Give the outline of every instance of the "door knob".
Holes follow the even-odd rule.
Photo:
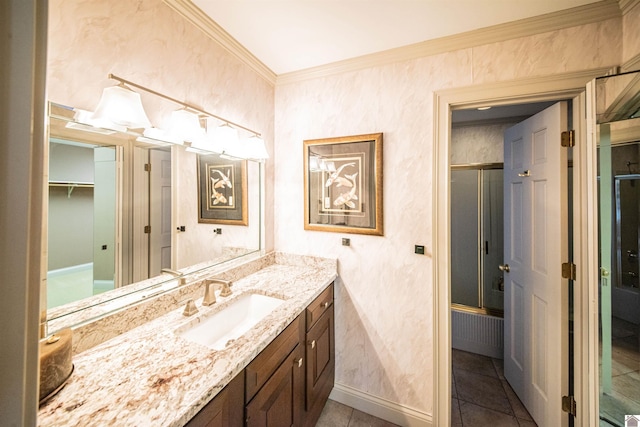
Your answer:
[[[498,269],[499,267],[500,270],[508,273],[510,270],[510,268],[508,264],[502,264],[503,265],[499,265]]]

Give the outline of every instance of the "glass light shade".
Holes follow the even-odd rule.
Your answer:
[[[313,155],[309,157],[309,170],[313,172],[316,172],[320,170],[319,163],[319,158],[316,156]]]
[[[118,126],[111,123],[104,123],[109,126],[101,126],[102,123],[98,123],[97,121],[91,119],[93,112],[85,110],[74,108],[74,121],[67,122],[65,126],[66,128],[77,129],[85,131],[107,135],[113,134],[117,131],[126,131],[126,127]]]
[[[330,172],[336,172],[335,162],[331,161],[330,161],[328,162],[327,163],[327,170]]]
[[[227,154],[235,157],[239,152],[239,143],[238,130],[226,124],[214,128],[212,136],[213,148],[215,152]]]
[[[143,134],[145,138],[151,139],[178,145],[182,145],[184,141],[171,135],[167,132],[161,129],[153,127],[151,127],[144,130]],[[146,142],[151,142],[147,140]]]
[[[190,142],[189,146],[186,149],[186,151],[193,152],[201,154],[212,154],[217,153],[213,149],[213,144],[210,138],[204,135]]]
[[[169,138],[192,142],[203,138],[205,134],[204,130],[200,125],[200,119],[197,115],[184,109],[180,109],[172,112],[171,114],[168,129]]]
[[[246,155],[248,159],[263,160],[269,158],[268,152],[267,152],[264,141],[260,136],[254,135],[246,140],[245,144]]]
[[[117,125],[135,129],[151,127],[151,124],[143,108],[140,95],[123,85],[105,88],[96,110],[90,119],[100,121],[107,121]]]

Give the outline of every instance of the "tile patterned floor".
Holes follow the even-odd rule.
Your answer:
[[[527,427],[537,426],[504,377],[502,360],[453,349],[452,354],[453,365],[452,388],[452,426],[471,426],[512,427],[516,426]]]
[[[640,414],[640,343],[638,326],[612,316],[612,377],[613,390],[608,394],[601,393],[600,398],[600,426],[605,427],[613,426],[620,427],[624,425],[624,416],[628,414]]]
[[[504,377],[502,360],[453,349],[452,353],[453,365],[452,390],[452,403],[451,426],[532,427],[536,427],[535,423],[507,382]],[[377,427],[392,427],[396,425],[372,416],[329,399],[315,427],[358,427],[362,426]]]
[[[350,407],[329,399],[326,404],[318,421],[315,427],[399,427],[396,425],[388,422]]]

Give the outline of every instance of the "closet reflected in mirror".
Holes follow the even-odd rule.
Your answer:
[[[54,114],[51,118],[49,144],[47,309],[52,308],[92,296],[158,275],[163,268],[171,268],[171,152],[169,147],[156,147],[141,143],[124,135],[96,128],[79,129],[77,124],[59,119]],[[54,110],[62,107],[51,105]]]

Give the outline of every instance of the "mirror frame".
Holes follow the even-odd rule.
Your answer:
[[[41,317],[49,329],[52,320],[55,324],[47,333],[54,332],[63,328],[76,326],[78,324],[96,320],[150,298],[165,294],[180,287],[179,279],[188,277],[197,273],[205,273],[209,270],[217,269],[226,264],[233,265],[236,260],[250,260],[264,255],[265,230],[264,225],[265,212],[264,207],[264,163],[247,160],[247,162],[257,163],[257,182],[259,186],[257,199],[258,219],[258,248],[239,255],[237,253],[228,258],[224,257],[205,261],[179,269],[180,276],[168,275],[163,274],[136,282],[99,294],[50,309],[46,308],[47,283],[46,274],[48,269],[46,251],[43,249],[43,277],[41,291]],[[52,120],[75,123],[80,127],[87,126],[74,120],[73,116],[74,112],[73,108],[49,101],[48,106],[46,136],[47,143],[52,136],[50,131]],[[43,235],[46,240],[42,247],[47,248],[48,236],[48,192],[45,191],[45,218],[43,226]],[[172,166],[176,162],[174,154],[179,147],[160,141],[158,145],[134,142],[135,146],[158,148],[159,145],[170,146],[172,154]],[[131,130],[124,132],[116,132],[118,138],[128,140],[142,136],[142,134]],[[48,167],[49,157],[47,154],[43,186],[48,187]],[[98,145],[110,145],[89,139],[87,143]],[[172,229],[177,225],[172,214]],[[65,135],[53,135],[64,139]]]

